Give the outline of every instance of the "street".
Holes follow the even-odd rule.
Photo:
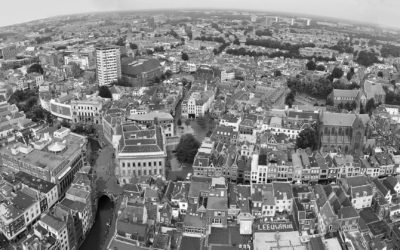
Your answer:
[[[97,190],[100,192],[104,192],[114,194],[122,194],[123,190],[117,182],[117,179],[115,175],[115,159],[113,158],[113,154],[114,150],[111,145],[107,143],[103,148],[99,150],[99,155],[96,161],[95,166],[95,170],[97,178]]]

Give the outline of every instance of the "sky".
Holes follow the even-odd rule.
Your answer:
[[[0,16],[0,26],[4,26],[49,17],[60,15],[102,11],[134,10],[153,9],[183,9],[187,8],[228,9],[240,9],[266,11],[274,11],[296,13],[339,18],[359,21],[400,28],[400,1],[398,0],[2,0],[2,12]]]

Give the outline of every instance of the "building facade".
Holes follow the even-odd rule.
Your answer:
[[[118,164],[116,171],[119,181],[121,185],[131,183],[132,178],[142,176],[154,176],[159,175],[164,176],[165,172],[165,166],[167,154],[166,151],[165,136],[161,127],[157,126],[153,129],[142,130],[137,126],[133,124],[122,124],[122,134],[118,145],[116,149],[116,156]]]
[[[101,112],[103,104],[100,100],[73,100],[71,102],[72,118],[74,123],[93,124],[101,124]]]
[[[98,47],[96,50],[96,54],[97,72],[98,82],[100,86],[109,85],[114,82],[121,78],[121,67],[120,50],[118,47],[106,46],[104,47]]]
[[[320,140],[321,146],[324,151],[338,151],[346,153],[351,152],[360,152],[363,148],[365,140],[365,134],[366,124],[369,119],[368,115],[347,114],[339,113],[332,113],[326,112],[322,114],[320,133]]]

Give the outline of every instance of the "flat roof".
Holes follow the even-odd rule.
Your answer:
[[[34,189],[44,193],[48,193],[51,190],[56,186],[56,184],[37,178],[31,175],[21,171],[15,174],[16,181],[17,180],[30,187]]]
[[[35,166],[47,170],[52,171],[64,163],[67,164],[72,156],[81,149],[81,145],[85,143],[86,138],[82,136],[72,133],[70,133],[62,139],[66,144],[65,150],[57,154],[47,151],[47,146],[43,150],[39,150],[33,149],[29,154],[18,153],[17,155],[13,155],[13,157],[18,159],[18,160]],[[6,154],[12,155],[9,147],[3,147],[0,151],[1,153]],[[52,141],[59,141],[59,139],[55,139]]]
[[[155,118],[159,119],[160,121],[169,120],[173,120],[173,118],[171,114],[164,112],[153,111],[145,114],[133,114],[128,117],[128,120],[147,121],[154,121]]]
[[[254,232],[254,238],[253,242],[254,250],[276,250],[280,249],[303,250],[307,250],[307,246],[302,244],[299,236],[299,232],[295,231],[291,232],[286,232],[282,233],[272,232]]]
[[[23,211],[24,211],[31,206],[36,202],[34,198],[20,191],[15,194],[17,194],[12,200],[13,205],[19,209]]]

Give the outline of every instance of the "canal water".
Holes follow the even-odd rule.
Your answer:
[[[94,224],[83,244],[81,245],[80,250],[94,250],[100,249],[106,238],[107,233],[108,229],[107,223],[110,222],[110,218],[112,217],[114,209],[114,205],[112,201],[106,196],[102,196],[98,201],[98,207]],[[103,250],[104,248],[106,246],[103,246]]]

